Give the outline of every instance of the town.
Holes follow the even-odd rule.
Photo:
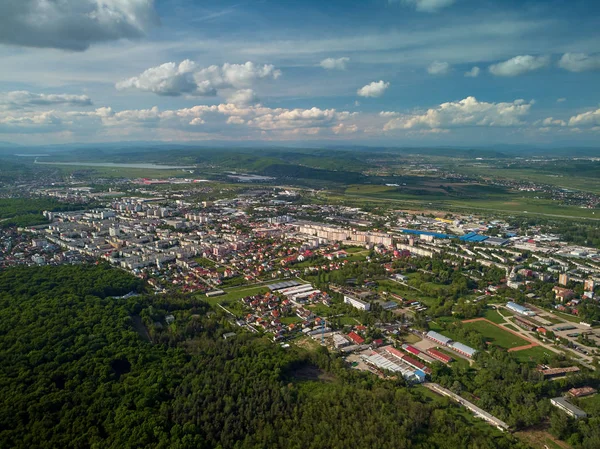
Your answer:
[[[116,191],[98,192],[86,187],[39,188],[36,194],[72,202],[74,210],[42,212],[48,223],[0,230],[0,264],[5,267],[16,265],[53,265],[98,262],[110,264],[143,279],[157,295],[180,292],[201,297],[227,316],[232,330],[223,336],[230,339],[240,332],[267,334],[278,345],[323,346],[342,356],[351,369],[363,370],[384,378],[400,376],[410,384],[423,384],[436,393],[449,396],[497,428],[507,431],[511,426],[431,378],[436,366],[474,366],[477,353],[496,347],[515,355],[521,362],[534,364],[541,379],[562,378],[597,369],[600,344],[599,321],[600,251],[563,242],[560,235],[544,233],[535,225],[525,229],[514,226],[506,219],[444,212],[429,213],[383,208],[371,212],[357,207],[313,201],[315,193],[290,188],[261,186],[223,192],[226,198],[201,201],[192,196],[213,192],[219,185],[197,183],[197,190],[181,191],[159,183],[160,191],[147,181],[140,187],[135,183],[120,186],[136,195]],[[577,384],[562,396],[550,399],[553,405],[575,419],[588,416],[570,397],[595,398],[595,387]],[[165,317],[165,325],[178,319],[172,315]],[[77,204],[94,204],[89,208],[77,209]],[[156,332],[164,329],[158,321]]]

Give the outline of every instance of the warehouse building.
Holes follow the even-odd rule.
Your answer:
[[[512,311],[522,315],[529,316],[534,316],[535,314],[536,313],[527,308],[511,301],[510,301],[506,303],[506,308]]]
[[[450,338],[446,337],[443,335],[434,331],[429,331],[426,335],[427,338],[439,344],[444,346],[448,346],[452,341]]]
[[[455,351],[469,358],[473,357],[477,351],[474,349],[470,347],[459,342],[451,342],[448,346]]]
[[[446,364],[451,362],[453,359],[449,356],[433,348],[429,348],[426,352],[431,356],[436,359]]]
[[[551,404],[568,414],[570,416],[576,419],[583,418],[587,417],[587,413],[578,407],[568,402],[564,397],[560,397],[550,399]]]

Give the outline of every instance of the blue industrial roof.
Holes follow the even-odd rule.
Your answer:
[[[425,381],[426,377],[426,373],[423,371],[419,369],[417,369],[414,373],[421,381]]]
[[[480,242],[484,241],[489,238],[488,237],[483,235],[481,235],[475,232],[471,232],[460,237],[458,238],[462,241],[471,242]]]

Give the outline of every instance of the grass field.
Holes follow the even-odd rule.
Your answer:
[[[279,320],[284,324],[289,324],[287,325],[294,323],[294,324],[301,323],[302,321],[302,319],[296,316],[291,316],[287,317],[283,317]]]
[[[464,327],[475,330],[482,334],[491,344],[506,349],[527,345],[529,342],[486,321],[474,321],[476,322],[463,323]]]
[[[402,337],[403,341],[404,341],[409,344],[413,344],[418,342],[422,340],[417,336],[411,333],[410,333],[407,335]]]
[[[381,186],[366,186],[373,188],[371,192],[367,191],[348,189],[342,194],[332,192],[327,195],[327,199],[341,201],[356,200],[356,205],[379,203],[388,205],[393,204],[399,208],[411,209],[441,210],[459,212],[503,212],[518,215],[540,215],[554,217],[600,220],[600,216],[591,209],[585,209],[575,206],[565,206],[549,199],[535,198],[519,194],[492,195],[482,199],[445,197],[434,193],[430,195],[417,195],[381,189]],[[379,187],[378,191],[375,187]]]
[[[520,330],[515,326],[510,324],[506,324],[508,325],[505,325],[505,327],[513,331],[517,332]]]
[[[505,322],[504,317],[496,310],[491,309],[487,309],[484,314],[484,317],[490,321],[497,324],[500,324]]]
[[[535,362],[536,364],[544,362],[548,356],[554,355],[555,354],[551,351],[540,346],[539,346],[528,349],[525,349],[521,351],[512,352],[511,355],[518,361],[523,363],[530,362]]]

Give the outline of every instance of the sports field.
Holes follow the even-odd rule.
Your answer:
[[[511,353],[514,358],[520,362],[524,363],[531,362],[538,364],[546,362],[550,358],[556,354],[550,350],[540,346],[539,346],[519,351],[516,351]]]
[[[531,342],[524,339],[508,331],[503,329],[484,319],[479,319],[479,320],[463,322],[464,327],[475,330],[483,335],[486,339],[490,343],[501,348],[508,349],[529,345]]]

